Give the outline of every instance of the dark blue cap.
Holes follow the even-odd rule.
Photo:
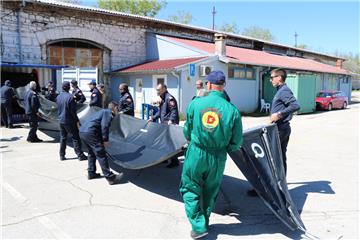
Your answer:
[[[77,85],[77,80],[73,79],[71,80],[71,84],[76,85]]]
[[[206,81],[207,80],[211,83],[217,85],[223,85],[225,82],[225,76],[223,72],[218,70],[210,72],[206,77]]]
[[[96,83],[96,80],[94,79],[92,80],[90,80],[92,81],[87,84],[91,85],[94,85],[95,87]]]
[[[62,84],[62,89],[66,90],[70,89],[70,82],[66,81],[65,80]]]

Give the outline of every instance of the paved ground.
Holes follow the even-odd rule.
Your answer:
[[[54,138],[40,131],[39,136],[47,142],[30,144],[25,141],[28,130],[27,125],[13,130],[1,129],[1,145],[2,195],[1,224],[2,238],[10,239],[19,238],[161,238],[189,238],[190,227],[185,216],[183,205],[178,190],[181,167],[177,169],[166,169],[163,164],[140,171],[130,171],[126,172],[130,179],[129,183],[123,185],[109,186],[104,179],[88,181],[86,177],[87,161],[71,160],[60,162],[58,158],[58,144]],[[345,110],[295,116],[292,123],[293,129],[288,151],[288,179],[290,192],[309,232],[323,239],[358,239],[359,213],[359,103]],[[215,211],[211,218],[210,239],[298,239],[302,237],[301,233],[289,231],[267,208],[259,199],[246,196],[246,191],[251,187],[229,158],[226,168],[223,183]],[[268,118],[243,117],[243,125],[247,128],[268,122]],[[75,156],[74,152],[68,148],[68,157]]]

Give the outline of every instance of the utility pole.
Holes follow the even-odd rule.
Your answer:
[[[295,47],[297,47],[297,39],[298,35],[296,31],[295,32],[294,36],[295,38]]]
[[[212,29],[215,30],[215,17],[216,11],[215,10],[215,6],[213,6],[213,11],[212,12],[213,18],[213,22]]]

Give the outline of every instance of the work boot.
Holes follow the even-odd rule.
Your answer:
[[[62,161],[66,160],[66,157],[64,156],[60,156],[60,160]]]
[[[78,159],[80,161],[87,160],[88,159],[86,155],[83,154],[79,156]]]
[[[248,196],[254,197],[258,197],[258,193],[253,189],[252,190],[248,190],[247,193]]]
[[[173,168],[179,166],[179,162],[177,158],[176,160],[171,160],[169,164],[166,165],[167,168]]]
[[[106,177],[107,182],[108,180],[109,185],[111,185],[118,184],[123,182],[123,177],[124,177],[123,173],[118,173],[120,174],[113,174],[108,177]]]
[[[204,237],[209,234],[208,233],[207,231],[200,233],[194,232],[196,231],[191,231],[190,235],[192,239],[199,239]]]
[[[88,180],[99,178],[101,178],[101,175],[99,173],[93,172],[88,172]]]

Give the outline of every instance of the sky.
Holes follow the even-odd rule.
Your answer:
[[[346,53],[352,52],[354,54],[359,53],[360,38],[359,35],[360,21],[359,17],[360,13],[360,5],[359,1],[310,1],[306,0],[300,1],[272,1],[268,0],[258,1],[231,0],[225,1],[209,1],[203,0],[193,1],[185,0],[181,1],[167,0],[167,5],[159,11],[155,18],[168,20],[169,16],[174,15],[179,11],[184,11],[192,14],[193,20],[190,25],[209,28],[212,29],[212,10],[214,5],[216,9],[215,25],[219,27],[225,23],[236,23],[241,33],[246,28],[253,26],[264,28],[269,30],[275,38],[274,42],[285,45],[294,46],[295,42],[294,32],[298,33],[297,42],[298,45],[305,44],[309,50],[326,53],[333,55],[335,52]],[[87,5],[94,5],[95,0],[81,0]]]

